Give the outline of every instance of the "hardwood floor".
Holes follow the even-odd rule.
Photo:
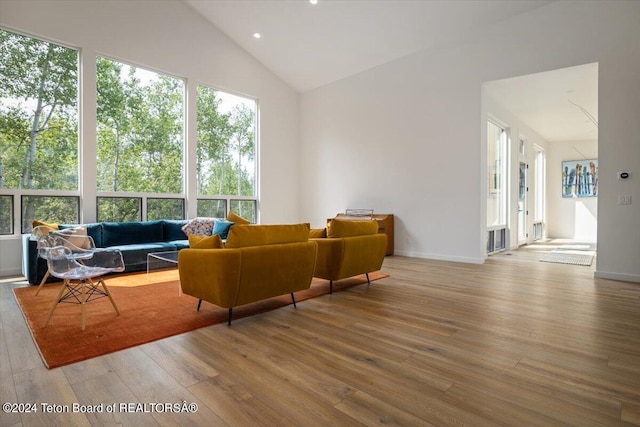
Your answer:
[[[252,317],[235,320],[231,327],[221,324],[53,370],[45,369],[10,289],[16,284],[0,283],[0,401],[38,404],[38,413],[1,414],[1,426],[64,425],[343,426],[371,425],[536,426],[601,426],[640,425],[640,284],[593,278],[593,267],[540,263],[542,245],[533,245],[529,249],[491,256],[483,266],[400,257],[387,257],[382,268],[391,277],[325,296]],[[115,413],[42,413],[40,402],[59,405],[117,404]],[[159,412],[155,403],[179,404],[195,402],[199,410],[189,413]],[[148,404],[125,411],[121,404],[136,402]]]

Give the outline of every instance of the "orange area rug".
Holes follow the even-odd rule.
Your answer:
[[[14,288],[16,300],[21,309],[46,367],[53,368],[88,359],[207,326],[227,322],[228,310],[203,301],[200,312],[196,311],[197,299],[188,295],[179,295],[179,281],[174,279],[149,284],[155,278],[167,278],[166,274],[177,276],[177,269],[160,276],[141,274],[107,278],[106,283],[120,311],[118,316],[107,298],[89,302],[86,306],[86,330],[81,330],[80,305],[67,303],[58,304],[48,325],[44,326],[47,316],[62,284],[47,284],[36,297],[37,286]],[[233,323],[241,318],[291,305],[291,296],[285,295],[233,308]],[[294,293],[297,302],[329,294],[329,284],[327,280],[313,278],[310,289]],[[334,282],[333,287],[334,293],[366,282],[366,277],[362,275]],[[378,272],[368,274],[372,281],[389,276]],[[135,282],[148,284],[132,286]]]

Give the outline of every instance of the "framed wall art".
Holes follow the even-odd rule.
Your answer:
[[[598,159],[587,159],[583,160],[562,161],[562,198],[568,198],[593,197],[597,197],[598,189]]]

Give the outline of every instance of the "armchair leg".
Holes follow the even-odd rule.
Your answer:
[[[231,324],[232,314],[232,308],[229,308],[228,313],[228,326],[232,325]]]
[[[197,311],[199,311],[201,306],[202,300],[203,299],[199,299],[197,306]]]
[[[297,308],[295,298],[294,293],[291,293],[291,296],[294,308]]]

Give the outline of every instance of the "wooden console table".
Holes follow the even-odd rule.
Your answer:
[[[372,218],[378,222],[378,233],[383,233],[387,235],[387,248],[386,255],[393,255],[394,251],[394,214],[373,214]],[[337,214],[336,218],[344,220],[358,220],[343,214]]]

